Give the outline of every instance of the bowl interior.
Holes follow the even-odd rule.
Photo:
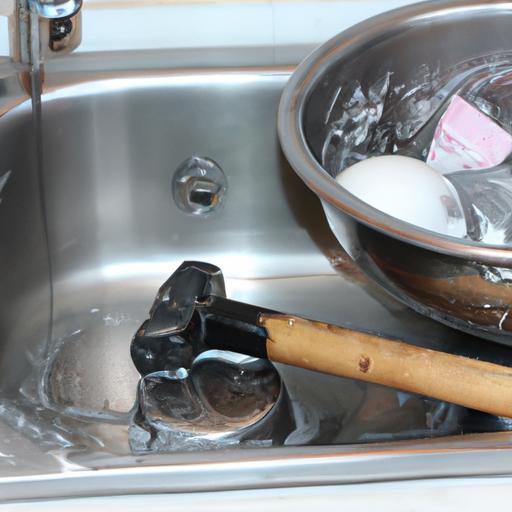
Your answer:
[[[394,144],[402,142],[417,131],[438,107],[443,95],[458,90],[457,84],[471,68],[488,65],[488,69],[511,61],[512,37],[509,28],[511,22],[512,10],[489,4],[488,9],[480,9],[473,12],[462,8],[451,11],[433,10],[419,20],[403,17],[397,23],[375,23],[359,37],[342,39],[337,51],[339,55],[311,86],[304,108],[302,122],[303,133],[310,149],[316,160],[322,165],[324,144],[334,123],[358,101],[379,107],[379,97],[384,99],[384,107],[378,125],[391,128],[392,133],[387,144],[369,149],[378,154],[392,152]],[[423,148],[415,148],[419,157]]]

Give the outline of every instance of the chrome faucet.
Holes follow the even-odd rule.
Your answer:
[[[29,64],[47,59],[60,54],[68,53],[76,48],[81,42],[81,14],[82,0],[0,0],[0,14],[9,17],[9,35],[10,55],[14,62]],[[36,38],[37,48],[34,43],[34,34],[36,34]]]

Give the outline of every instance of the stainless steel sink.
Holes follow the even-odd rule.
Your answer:
[[[38,163],[36,137],[29,104],[14,70],[6,63],[0,65],[0,156],[0,262],[0,500],[70,496],[286,486],[484,474],[510,474],[509,433],[459,434],[508,429],[508,422],[382,388],[279,366],[293,404],[319,434],[292,438],[286,447],[161,454],[131,454],[127,431],[134,410],[138,375],[130,361],[129,346],[133,333],[145,317],[158,287],[184,259],[201,259],[220,266],[227,278],[228,296],[267,307],[402,338],[418,344],[496,360],[507,358],[499,347],[450,330],[413,313],[369,284],[352,266],[329,231],[319,203],[288,166],[279,150],[275,122],[278,100],[291,70],[287,68],[206,67],[171,69],[148,65],[149,59],[137,53],[129,62],[114,55],[74,57],[47,68],[42,123],[42,161]],[[172,187],[173,174],[187,157],[206,156],[219,164],[229,185],[222,206],[206,215],[185,213],[174,201]]]

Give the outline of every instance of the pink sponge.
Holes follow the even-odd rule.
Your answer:
[[[512,136],[503,129],[487,116],[456,94],[439,122],[428,154],[427,163],[432,167],[442,173],[474,169],[486,169],[501,164],[512,151]]]

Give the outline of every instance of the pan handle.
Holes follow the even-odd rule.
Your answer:
[[[258,323],[267,330],[267,353],[270,360],[308,369],[383,385],[428,396],[499,416],[512,417],[512,368],[418,347],[369,334],[291,316],[261,314]]]

